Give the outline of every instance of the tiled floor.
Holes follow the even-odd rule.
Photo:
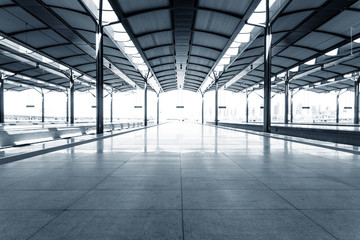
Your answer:
[[[358,155],[287,141],[189,123],[170,123],[163,125],[36,157],[0,166],[0,239],[176,239],[344,239],[360,239],[360,159]]]

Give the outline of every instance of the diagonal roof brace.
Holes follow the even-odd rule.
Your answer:
[[[207,79],[214,70],[229,48],[245,25],[246,22],[243,20],[241,21],[240,21],[238,25],[234,31],[231,37],[228,41],[225,47],[214,64],[205,78],[203,82],[200,86],[198,90],[199,92],[204,93],[215,83],[211,82],[203,91],[201,91],[208,80]],[[255,10],[261,1],[262,0],[257,0],[252,2],[245,14],[243,18],[244,19],[248,19]],[[250,39],[249,43],[245,46],[242,50],[240,49],[238,54],[230,63],[227,67],[231,66],[236,59],[241,55],[245,48],[246,48],[253,42],[260,32],[257,34],[253,35],[253,39]],[[223,74],[225,71],[224,69]]]
[[[302,73],[300,73],[289,79],[289,81],[302,78],[303,77],[307,76],[315,72],[323,70],[337,65],[352,59],[360,56],[360,52],[350,55],[347,56],[331,62],[323,64],[323,65],[307,71]]]
[[[26,88],[30,89],[34,89],[38,91],[42,91],[39,88],[34,86],[23,83],[21,83],[11,80],[5,79],[4,82],[8,84],[14,85],[14,86]]]
[[[249,12],[245,15],[244,19],[246,19],[245,23],[244,22],[239,30],[238,28],[236,33],[238,33],[244,28],[245,24],[250,25],[257,25],[249,32],[250,36],[249,40],[244,44],[240,46],[238,54],[234,57],[221,73],[220,76],[225,73],[227,69],[231,67],[232,65],[243,53],[260,34],[262,32],[263,26],[260,24],[251,24],[247,21],[252,17],[256,10],[255,8],[259,7],[263,2],[258,1],[257,7],[252,6]],[[292,0],[273,0],[275,1],[273,5],[270,10],[270,22],[274,21],[278,16],[288,5]],[[249,73],[247,68],[245,74],[240,73],[235,76],[224,85],[220,88],[223,89],[233,84],[244,76]],[[248,67],[252,68],[251,71],[256,68],[255,65],[259,66],[261,63],[257,65],[263,56],[263,54]],[[220,55],[218,61],[222,58],[230,46],[229,44],[224,50],[222,55]],[[230,45],[238,34],[234,34],[234,38],[231,38]],[[214,68],[217,64],[217,61],[214,65]],[[206,88],[209,89],[211,85]]]
[[[134,34],[131,30],[130,24],[129,23],[127,19],[124,15],[118,1],[111,0],[107,0],[111,6],[111,7],[116,14],[119,20],[121,21],[122,25],[126,31],[137,50],[143,60],[149,71],[151,71],[153,78],[153,82],[156,83],[159,87],[159,92],[163,92],[163,91],[162,87],[153,70],[140,45]],[[84,0],[80,0],[78,1],[82,1]],[[127,56],[126,53],[125,56]],[[146,79],[143,80],[146,81]]]
[[[14,77],[22,79],[28,81],[38,84],[42,84],[48,86],[48,87],[57,88],[63,91],[66,91],[67,89],[67,88],[56,84],[50,83],[46,81],[30,77],[20,74],[11,72],[3,69],[0,69],[0,72],[6,76],[6,78],[10,77]],[[19,84],[28,85],[28,84],[19,83]],[[10,79],[9,81],[11,81]],[[15,82],[14,80],[13,82]],[[34,87],[33,85],[32,87]]]
[[[121,22],[118,21],[116,22],[107,24],[103,26],[103,28],[105,32],[110,39],[115,45],[123,54],[132,65],[134,68],[138,70],[141,75],[140,71],[137,67],[125,52],[125,49],[119,45],[119,44],[114,38],[114,32],[112,28],[108,28],[113,24],[117,24]],[[104,65],[115,74],[117,75],[131,86],[135,88],[136,89],[140,88],[138,85],[127,76],[111,62],[105,58],[103,60]],[[98,9],[94,2],[89,0],[78,0],[80,4],[87,12],[91,17],[94,21],[98,19]],[[109,68],[108,66],[111,66],[109,64],[113,67]]]
[[[47,56],[38,53],[32,52],[28,54],[21,53],[21,45],[9,39],[2,35],[0,40],[0,44],[1,44],[17,52],[15,53],[11,52],[0,49],[0,53],[15,60],[22,62],[34,67],[38,67],[48,72],[56,75],[63,78],[65,77],[69,77],[68,71],[72,68],[61,64]],[[94,87],[95,83],[96,83],[95,79],[75,69],[73,71],[77,82],[83,85],[90,87]],[[114,66],[110,68],[109,62],[104,57],[104,65],[121,78],[122,74],[126,77],[123,73],[118,71],[118,69]],[[111,85],[105,84],[105,89],[111,89]],[[54,62],[58,64],[59,68],[55,67]],[[41,59],[42,57],[46,60],[45,62]]]

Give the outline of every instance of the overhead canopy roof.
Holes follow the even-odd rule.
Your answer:
[[[135,39],[139,47],[144,54],[154,72],[164,91],[174,90],[180,87],[187,90],[193,91],[197,91],[204,80],[216,62],[223,54],[237,33],[260,1],[260,0],[253,1],[249,0],[240,1],[236,0],[176,0],[172,1],[168,0],[135,1],[121,0],[109,0],[114,10],[123,24]]]
[[[260,0],[117,0],[108,0],[131,39],[159,82],[163,91],[168,91],[180,88],[196,92],[218,64],[253,13]],[[356,0],[276,0],[283,5],[275,17],[272,26],[272,59],[273,91],[280,92],[284,90],[284,73],[290,70],[290,88],[297,89],[302,88],[318,92],[337,90],[352,87],[354,81],[343,76],[358,71],[360,67],[360,44],[352,41],[360,37],[360,2]],[[96,77],[95,51],[95,22],[83,0],[73,1],[33,0],[2,0],[0,4],[0,35],[24,46],[93,79]],[[219,86],[231,91],[237,92],[251,87],[260,88],[263,81],[263,34],[261,30],[232,61],[220,75]],[[0,44],[0,50],[11,54],[0,54],[0,69],[19,74],[7,79],[51,90],[57,90],[46,82],[67,88],[69,83],[66,71],[55,73],[46,69],[51,67],[52,63],[40,63],[46,67],[41,67],[25,53],[16,52]],[[119,91],[125,91],[135,88],[116,74],[110,66],[118,68],[139,87],[144,88],[144,78],[136,67],[107,34],[104,40],[104,58],[111,64],[105,65],[104,78],[106,84]],[[76,82],[76,90],[86,91],[90,86]],[[6,87],[15,90],[21,90],[25,88],[7,83]],[[338,54],[328,56],[323,54],[338,48]],[[29,62],[23,61],[17,57],[28,58]],[[30,76],[30,81],[18,75]],[[313,59],[317,60],[311,64],[304,64]],[[215,89],[212,85],[209,90]]]
[[[276,19],[272,26],[273,37],[272,42],[272,67],[271,71],[273,76],[283,75],[287,71],[292,69],[290,73],[290,88],[295,89],[300,87],[317,92],[322,92],[353,87],[353,81],[344,79],[343,75],[359,71],[360,67],[359,53],[360,49],[360,44],[353,41],[360,37],[360,2],[355,0],[351,1],[335,0],[293,0]],[[250,45],[219,78],[219,86],[237,92],[253,86],[260,88],[264,77],[263,53],[264,35],[260,34]],[[273,91],[283,91],[284,87],[283,79],[273,78]],[[239,73],[247,73],[231,86],[225,85]],[[325,53],[338,48],[338,54],[328,57]],[[337,64],[330,66],[325,66],[333,61],[338,60]],[[317,60],[311,65],[307,62],[312,60]],[[299,66],[299,70],[293,69]]]
[[[95,46],[95,23],[91,15],[79,1],[27,0],[1,0],[0,5],[0,35],[6,38],[25,46],[32,51],[42,54],[52,60],[70,68],[77,72],[93,79],[96,77]],[[115,90],[120,91],[126,91],[135,88],[127,83],[112,71],[112,66],[118,68],[142,89],[144,85],[144,80],[141,74],[115,45],[113,41],[106,35],[104,38],[104,58],[110,62],[109,66],[104,66],[104,83]],[[33,78],[46,81],[64,87],[69,87],[69,81],[67,76],[55,75],[28,63],[22,63],[9,56],[0,56],[0,69],[27,76]],[[23,82],[37,87],[43,87],[52,90],[57,90],[55,88],[22,79]],[[81,86],[77,81],[75,88],[80,91],[85,91],[89,87]],[[5,47],[0,45],[3,50],[10,51]],[[8,78],[18,81],[15,76]],[[10,89],[17,90],[23,90],[19,87]],[[23,53],[21,57],[27,57],[27,53]],[[49,63],[49,68],[53,64]]]

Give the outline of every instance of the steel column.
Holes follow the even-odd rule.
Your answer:
[[[146,80],[144,87],[144,126],[147,126],[147,121],[148,123],[147,116],[147,91],[148,85]]]
[[[43,89],[41,93],[42,99],[42,115],[41,122],[44,123],[45,115],[45,110],[44,107],[45,109],[44,103],[44,99],[45,93],[44,95]]]
[[[284,92],[285,90],[285,104],[284,119],[284,123],[287,124],[289,123],[289,78],[288,73],[286,73],[285,78],[285,87]]]
[[[157,124],[159,124],[159,93],[157,93]]]
[[[4,112],[4,78],[3,74],[0,74],[0,123],[4,123],[4,117],[5,119]]]
[[[218,125],[218,79],[216,76],[215,83],[215,125]]]
[[[204,124],[204,93],[201,93],[202,97],[202,124]]]
[[[246,123],[250,122],[249,121],[249,111],[248,102],[249,102],[248,98],[250,93],[248,93],[248,89],[246,89]]]
[[[294,94],[292,90],[291,92],[291,96],[290,105],[290,122],[293,123],[293,98]]]
[[[110,95],[111,99],[110,100],[110,121],[112,124],[113,120],[113,92],[111,92]]]
[[[70,71],[70,89],[69,93],[70,97],[70,123],[73,124],[74,124],[74,94],[75,88],[73,75],[73,71],[71,69]]]
[[[103,34],[102,19],[102,15],[103,1],[99,0],[99,19],[96,28],[96,100],[97,104],[96,125],[96,130],[97,134],[102,134],[104,130],[103,121],[103,66]]]
[[[339,91],[336,96],[336,123],[339,123],[339,103],[340,91]]]
[[[360,75],[359,78],[355,81],[354,92],[354,122],[355,124],[359,124],[359,89]]]
[[[67,89],[65,95],[66,93],[66,123],[69,123],[69,93]]]
[[[272,36],[271,31],[270,15],[269,6],[269,0],[266,0],[266,18],[264,36],[264,91],[264,108],[263,127],[263,131],[266,132],[270,132],[271,130],[271,75],[271,54],[272,56],[271,47]]]

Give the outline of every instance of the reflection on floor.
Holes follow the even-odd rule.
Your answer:
[[[360,163],[358,155],[297,143],[190,123],[171,123],[135,132],[0,166],[0,239],[293,239],[360,239]]]

